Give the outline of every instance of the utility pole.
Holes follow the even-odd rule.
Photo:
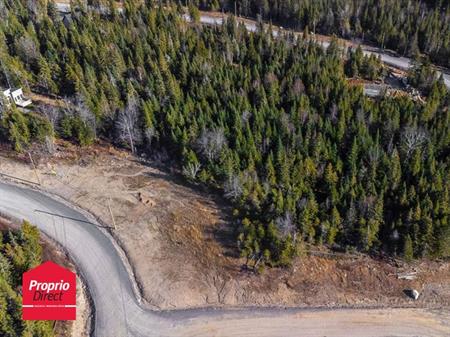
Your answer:
[[[28,155],[31,163],[33,167],[33,169],[37,179],[39,185],[41,185],[41,182],[36,168],[35,164],[33,160],[30,152],[28,152]]]
[[[64,245],[67,245],[66,232],[65,223],[64,218],[62,218],[62,222],[63,232]]]
[[[116,230],[117,232],[117,228],[114,216],[112,212],[111,205],[111,199],[109,196],[108,201],[108,207],[113,223],[115,232]]]
[[[57,231],[56,229],[55,218],[52,214],[51,216],[52,218],[53,228],[55,235],[56,241],[58,238]]]

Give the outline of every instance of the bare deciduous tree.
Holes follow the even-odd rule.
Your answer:
[[[291,120],[289,115],[283,112],[281,115],[280,119],[283,126],[289,133],[290,134],[291,134],[295,131],[295,127]]]
[[[247,123],[249,119],[250,119],[252,115],[250,111],[248,110],[244,110],[242,114],[242,115],[241,119],[243,124]]]
[[[377,164],[379,160],[381,157],[381,151],[379,146],[375,145],[375,146],[370,147],[367,153],[369,160],[371,164]]]
[[[412,152],[418,148],[422,146],[427,142],[428,138],[426,131],[420,128],[406,127],[402,133],[402,138],[401,136],[402,143],[405,149],[408,158]]]
[[[289,212],[286,212],[283,217],[278,217],[275,222],[275,223],[280,234],[282,238],[286,238],[290,234],[294,240],[296,239],[297,231],[297,229],[293,221],[292,216]]]
[[[231,175],[225,183],[224,186],[225,196],[233,200],[237,200],[238,199],[242,196],[243,192],[243,186],[240,178],[236,175]]]
[[[157,130],[153,127],[148,127],[144,132],[144,136],[147,141],[149,150],[151,148],[151,144],[153,139],[158,136],[158,134]]]
[[[40,108],[40,112],[47,118],[53,127],[54,131],[55,130],[59,120],[60,116],[60,109],[52,106],[50,105],[45,105]]]
[[[82,97],[78,95],[75,99],[66,104],[64,113],[74,116],[78,116],[83,122],[92,132],[95,140],[96,136],[96,117],[89,108]],[[55,112],[55,111],[48,110],[46,113],[50,115],[51,118],[53,118],[55,123],[57,122],[57,118],[59,118],[59,111]]]
[[[26,5],[29,12],[33,17],[34,18],[36,19],[39,13],[39,2],[35,0],[27,0],[27,1]]]
[[[21,57],[28,64],[29,64],[37,60],[39,53],[38,47],[37,47],[35,42],[31,37],[27,36],[22,36],[17,42],[18,53]]]
[[[0,97],[0,121],[3,118],[4,114],[7,110],[7,103],[5,98],[4,97]],[[0,95],[0,96],[4,96],[2,95]]]
[[[202,153],[211,161],[215,159],[226,144],[226,140],[225,138],[223,128],[212,130],[204,130],[198,140],[198,145]]]
[[[5,19],[6,21],[7,13],[6,6],[4,1],[0,1],[0,17],[1,19]]]
[[[358,121],[359,122],[365,125],[367,124],[367,119],[366,112],[362,109],[358,109],[356,113],[356,117]]]
[[[305,90],[305,87],[301,79],[299,78],[297,78],[294,82],[291,89],[292,90],[292,94],[297,96],[302,94]]]
[[[197,176],[198,172],[199,172],[201,167],[200,163],[189,163],[183,167],[183,175],[188,178],[194,180]]]
[[[331,107],[329,112],[330,118],[333,123],[337,122],[338,118],[338,108],[336,104],[334,102]]]
[[[78,113],[83,122],[91,128],[94,133],[95,138],[96,136],[96,120],[95,116],[82,99],[78,97],[76,101],[75,102],[75,106]]]
[[[135,153],[136,148],[135,147],[137,142],[141,141],[141,132],[138,125],[139,113],[138,101],[136,97],[130,97],[128,101],[127,106],[119,112],[117,121],[117,125],[118,135],[120,139],[128,144],[131,148],[132,153]]]
[[[45,145],[47,152],[51,155],[53,155],[55,151],[54,140],[53,142],[53,137],[49,136],[46,136],[45,139]]]

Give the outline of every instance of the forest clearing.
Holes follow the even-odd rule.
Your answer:
[[[311,249],[316,253],[296,258],[291,268],[267,268],[259,274],[245,267],[245,258],[237,257],[229,220],[230,206],[222,199],[195,186],[186,186],[177,174],[138,162],[125,151],[115,149],[105,144],[92,146],[82,150],[66,142],[58,142],[56,155],[52,158],[34,156],[42,188],[56,194],[90,212],[110,226],[113,234],[128,255],[146,303],[159,309],[175,309],[199,307],[238,306],[341,307],[420,307],[433,308],[450,306],[450,262],[418,261],[410,265],[392,260],[378,260],[365,255],[345,254],[330,257],[325,249]],[[20,156],[10,153],[11,157],[0,155],[0,172],[9,174],[36,182],[36,175],[27,156]],[[419,289],[421,296],[419,301],[413,301],[402,292],[409,288]],[[412,271],[416,276],[413,280],[403,279],[399,276]]]

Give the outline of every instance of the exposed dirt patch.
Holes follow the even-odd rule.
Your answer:
[[[191,325],[180,327],[172,336],[217,337],[221,336],[234,337],[271,337],[275,336],[292,337],[304,336],[351,337],[369,336],[374,337],[399,336],[416,336],[441,337],[450,335],[450,327],[448,323],[448,311],[430,313],[423,309],[374,309],[370,310],[364,309],[337,309],[333,310],[307,310],[294,313],[287,311],[282,313],[270,311],[265,315],[255,315],[250,317],[240,314],[235,315],[222,320],[213,320],[206,318],[194,318]]]
[[[88,301],[88,298],[84,284],[78,276],[77,279],[77,319],[74,321],[55,321],[54,331],[56,336],[63,337],[89,337],[90,317],[91,312]],[[66,268],[75,272],[75,267],[73,263],[64,251],[63,251],[54,243],[44,236],[41,239],[40,243],[43,248],[43,252],[42,261],[52,261]],[[10,229],[18,229],[20,225],[7,219],[0,217],[0,231],[6,231]]]
[[[227,220],[227,214],[232,213],[224,202],[195,188],[185,186],[177,177],[150,166],[139,163],[126,153],[107,146],[94,146],[83,150],[64,142],[58,142],[56,156],[49,158],[34,156],[38,166],[39,177],[45,189],[59,195],[89,211],[116,229],[112,231],[128,255],[144,297],[150,303],[163,309],[209,306],[326,306],[330,307],[347,306],[404,306],[441,307],[450,306],[450,263],[425,261],[408,266],[377,261],[366,256],[343,256],[337,258],[318,256],[311,256],[297,259],[290,269],[267,269],[258,275],[242,268],[244,261],[235,256],[234,240],[231,234],[232,226]],[[3,154],[0,158],[0,172],[35,181],[36,177],[26,155],[12,159]],[[402,290],[413,288],[421,292],[419,300],[415,302],[406,296]],[[398,275],[412,275],[412,280],[402,279]]]

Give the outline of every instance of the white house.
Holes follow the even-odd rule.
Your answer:
[[[5,90],[1,89],[0,91],[2,92],[3,96],[4,97],[0,97],[1,98],[0,103],[0,104],[4,101],[6,101],[6,103],[10,103],[11,99],[10,94],[11,90],[9,89]]]
[[[17,88],[19,89],[13,89],[1,90],[5,99],[9,105],[12,101],[13,102],[18,106],[23,108],[33,103],[32,102],[32,101],[24,96],[23,93],[22,88]]]

